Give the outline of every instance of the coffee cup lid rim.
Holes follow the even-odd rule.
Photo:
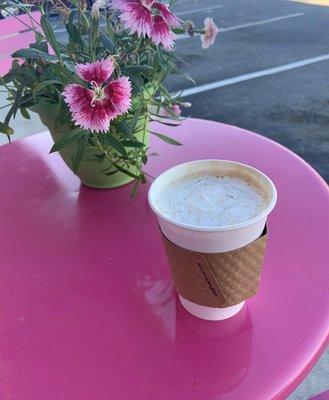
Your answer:
[[[162,172],[152,183],[148,192],[148,202],[153,212],[161,219],[173,225],[184,229],[205,232],[216,232],[238,230],[250,226],[267,217],[275,206],[277,199],[277,191],[275,186],[271,179],[264,173],[256,168],[246,164],[230,160],[216,159],[201,159],[178,164]],[[272,197],[267,207],[254,217],[245,221],[238,223],[229,225],[215,226],[214,227],[198,226],[192,225],[177,221],[167,216],[160,211],[152,197],[152,192],[157,183],[157,180],[174,169],[191,164],[204,163],[206,162],[222,162],[229,163],[241,166],[253,171],[263,176],[267,181],[271,187]]]

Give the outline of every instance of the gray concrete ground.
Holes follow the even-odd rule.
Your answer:
[[[223,28],[215,45],[207,51],[201,49],[199,37],[178,40],[177,45],[179,53],[189,64],[180,66],[196,80],[196,89],[192,87],[191,83],[177,78],[171,79],[168,83],[171,90],[191,88],[186,99],[194,104],[188,113],[195,117],[220,121],[239,126],[260,133],[277,141],[294,151],[306,160],[327,180],[329,179],[329,87],[327,83],[329,75],[329,48],[328,44],[329,30],[329,8],[282,0],[200,0],[195,4],[190,0],[178,0],[176,10],[183,19],[192,18],[196,25],[201,25],[205,17],[210,15]],[[305,400],[316,394],[329,389],[329,350],[321,358],[310,374],[289,398],[289,400]],[[18,117],[14,125],[18,138],[40,131],[44,128],[35,117],[29,122]],[[212,91],[201,86],[209,83],[214,83]],[[0,120],[3,120],[4,110],[0,111]],[[2,92],[0,99],[3,106],[4,95]],[[5,143],[5,138],[1,138],[0,143]],[[321,61],[315,57],[323,56]]]

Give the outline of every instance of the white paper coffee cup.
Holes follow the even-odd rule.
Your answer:
[[[167,170],[156,178],[149,189],[148,198],[150,206],[157,216],[161,230],[168,240],[180,247],[193,251],[204,253],[218,253],[232,251],[248,245],[259,237],[263,231],[269,214],[275,206],[277,198],[277,192],[273,183],[265,174],[254,168],[244,164],[225,160],[199,160],[178,165]],[[246,221],[226,226],[210,227],[195,226],[175,221],[160,210],[157,204],[157,200],[161,190],[172,182],[198,174],[212,175],[218,173],[237,177],[249,181],[257,187],[265,194],[266,206],[258,215]],[[244,302],[225,308],[218,308],[203,306],[180,297],[181,303],[190,313],[200,318],[211,320],[219,320],[228,318],[236,314],[243,306]]]

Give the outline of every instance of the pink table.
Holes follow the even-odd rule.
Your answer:
[[[181,162],[201,158],[223,158],[247,163],[264,171],[274,180],[279,192],[278,204],[269,221],[270,235],[260,293],[234,319],[218,322],[207,322],[196,319],[183,310],[175,296],[156,220],[147,203],[147,185],[141,187],[136,200],[129,199],[131,185],[110,191],[94,190],[82,187],[56,154],[47,155],[52,142],[47,134],[37,135],[0,148],[0,241],[1,245],[0,286],[0,398],[26,400],[218,400],[257,400],[284,399],[304,377],[326,346],[329,331],[328,214],[329,191],[325,183],[314,170],[294,154],[277,144],[256,134],[222,124],[190,119],[177,129],[156,127],[185,143],[184,147],[173,147],[157,140],[152,142],[152,150],[161,153],[148,164],[148,172],[155,176],[165,169]]]

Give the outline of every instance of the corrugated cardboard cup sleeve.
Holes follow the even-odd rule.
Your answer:
[[[209,253],[205,254],[184,249],[172,243],[163,235],[163,239],[175,286],[178,293],[183,297],[188,300],[203,306],[223,308],[237,304],[255,295],[258,291],[267,238],[267,229],[265,228],[263,234],[257,239],[248,245],[233,251],[218,253]]]

